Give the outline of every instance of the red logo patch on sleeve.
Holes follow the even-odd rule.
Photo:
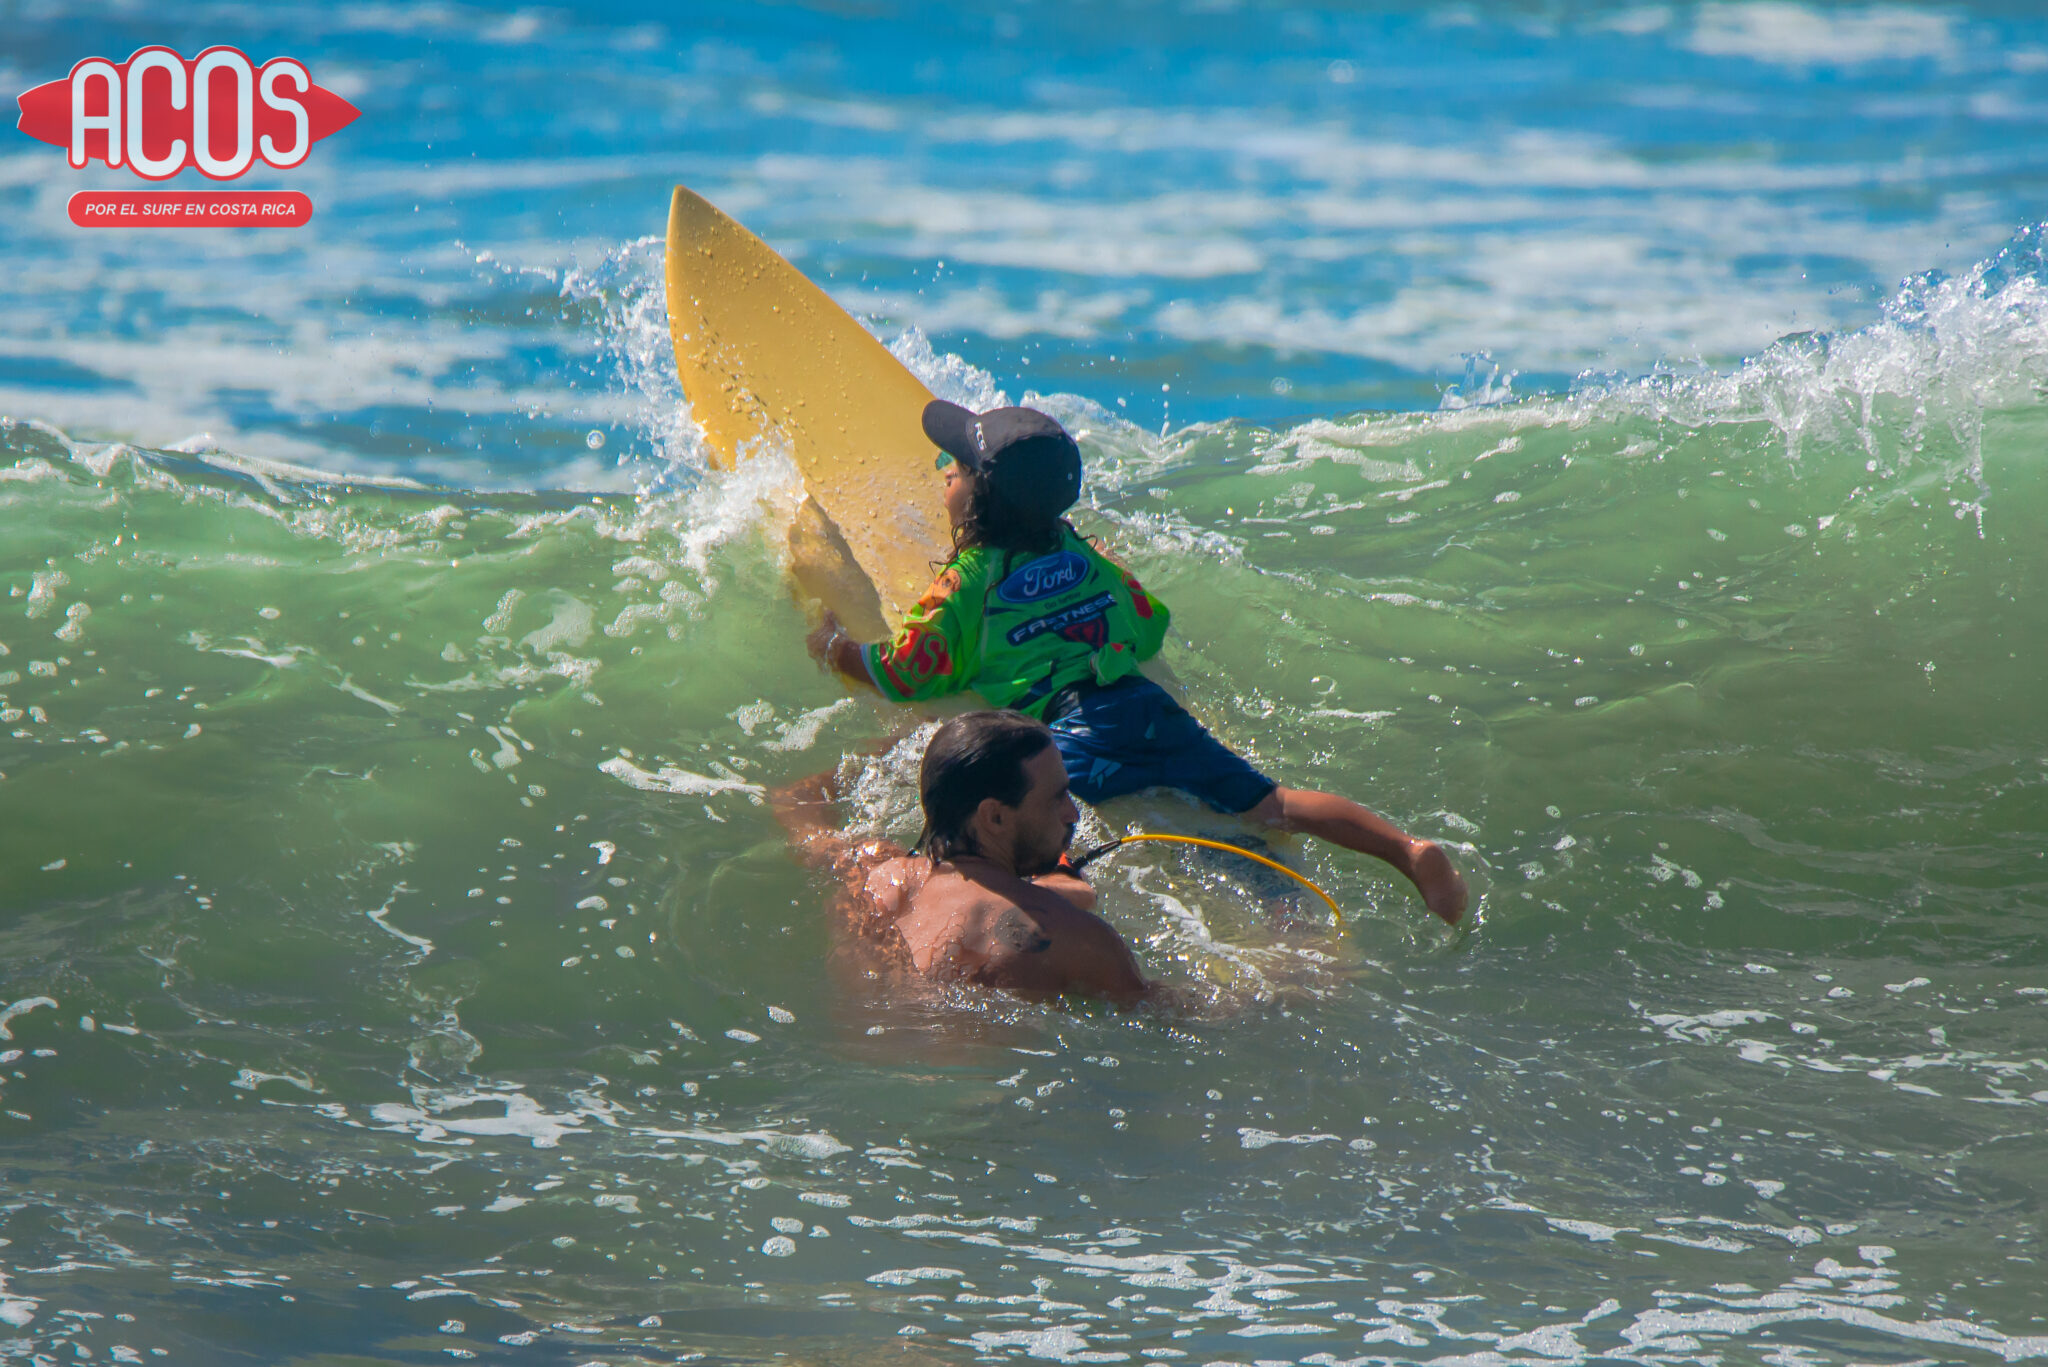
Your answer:
[[[913,674],[922,682],[950,673],[951,668],[950,653],[943,635],[936,631],[924,630],[916,633],[908,644],[909,666]]]
[[[1130,592],[1133,609],[1141,618],[1150,619],[1153,615],[1152,601],[1134,576],[1125,573],[1123,580]]]
[[[915,626],[908,629],[895,648],[881,659],[882,666],[899,692],[910,694],[926,682],[950,673],[952,664],[944,635],[936,630]]]

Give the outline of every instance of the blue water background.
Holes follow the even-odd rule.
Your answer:
[[[1730,368],[1784,334],[1866,326],[1906,276],[1984,261],[2048,200],[2048,19],[2027,5],[1575,4],[754,4],[553,7],[434,4],[11,6],[0,80],[12,92],[61,76],[81,57],[234,42],[259,61],[290,54],[364,112],[297,171],[251,173],[236,188],[303,188],[317,209],[304,230],[85,230],[69,224],[64,202],[76,189],[143,187],[128,171],[70,171],[60,150],[14,134],[0,162],[0,414],[50,421],[75,436],[203,445],[308,465],[491,486],[621,488],[678,459],[660,440],[658,245],[670,184],[689,183],[766,237],[887,337],[913,327],[1008,390],[1078,394],[1154,430],[1235,417],[1278,426],[1366,409],[1427,409],[1666,369]],[[192,171],[167,188],[214,188]]]

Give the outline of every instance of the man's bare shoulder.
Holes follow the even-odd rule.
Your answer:
[[[897,852],[879,856],[865,866],[864,892],[878,912],[893,918],[908,910],[911,902],[928,884],[933,874],[932,862],[922,856]]]
[[[1072,990],[1118,996],[1142,995],[1146,987],[1126,944],[1111,925],[1053,889],[1009,875],[942,866],[913,898],[896,925],[920,970],[959,977],[985,985],[1034,994],[1055,995]]]
[[[844,882],[838,905],[850,929],[866,939],[885,941],[894,940],[898,923],[929,880],[932,870],[931,861],[883,841],[851,846],[841,864]]]

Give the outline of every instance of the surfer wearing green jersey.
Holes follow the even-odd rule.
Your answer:
[[[814,657],[896,702],[918,701],[972,689],[994,706],[1015,708],[1049,725],[1075,795],[1092,804],[1152,786],[1172,787],[1264,828],[1309,834],[1381,859],[1411,880],[1433,913],[1454,926],[1465,912],[1468,890],[1439,844],[1410,836],[1370,810],[1341,796],[1279,786],[1217,740],[1138,667],[1160,649],[1170,618],[1169,611],[1128,572],[1078,535],[1063,515],[1078,497],[1082,473],[1078,445],[1053,418],[1018,406],[980,413],[937,400],[923,410],[923,430],[943,454],[947,506],[956,552],[890,642],[854,642],[830,612],[808,642]]]

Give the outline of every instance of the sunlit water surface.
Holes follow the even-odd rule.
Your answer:
[[[0,1360],[242,1362],[1060,1361],[1844,1364],[2048,1357],[2041,1204],[2048,1167],[2048,736],[2041,701],[2048,299],[2038,219],[2048,25],[2010,9],[1713,5],[1154,10],[573,12],[211,6],[113,19],[18,7],[0,67],[18,89],[147,42],[294,54],[366,112],[292,179],[319,207],[296,234],[83,234],[63,198],[97,180],[22,142],[0,164],[0,1055]],[[1080,431],[1091,474],[1078,517],[1175,608],[1167,661],[1211,727],[1284,781],[1345,791],[1453,847],[1478,896],[1473,929],[1454,936],[1368,861],[1309,845],[1287,855],[1347,908],[1346,923],[1231,861],[1134,846],[1102,864],[1103,909],[1182,1002],[1159,1010],[1030,1005],[905,983],[843,941],[764,805],[769,788],[839,765],[855,832],[911,834],[918,721],[816,671],[781,567],[795,478],[781,455],[711,474],[673,386],[653,234],[674,181],[708,192],[827,284],[942,395],[983,405],[1031,396]],[[1243,832],[1166,795],[1108,806],[1088,828]]]

